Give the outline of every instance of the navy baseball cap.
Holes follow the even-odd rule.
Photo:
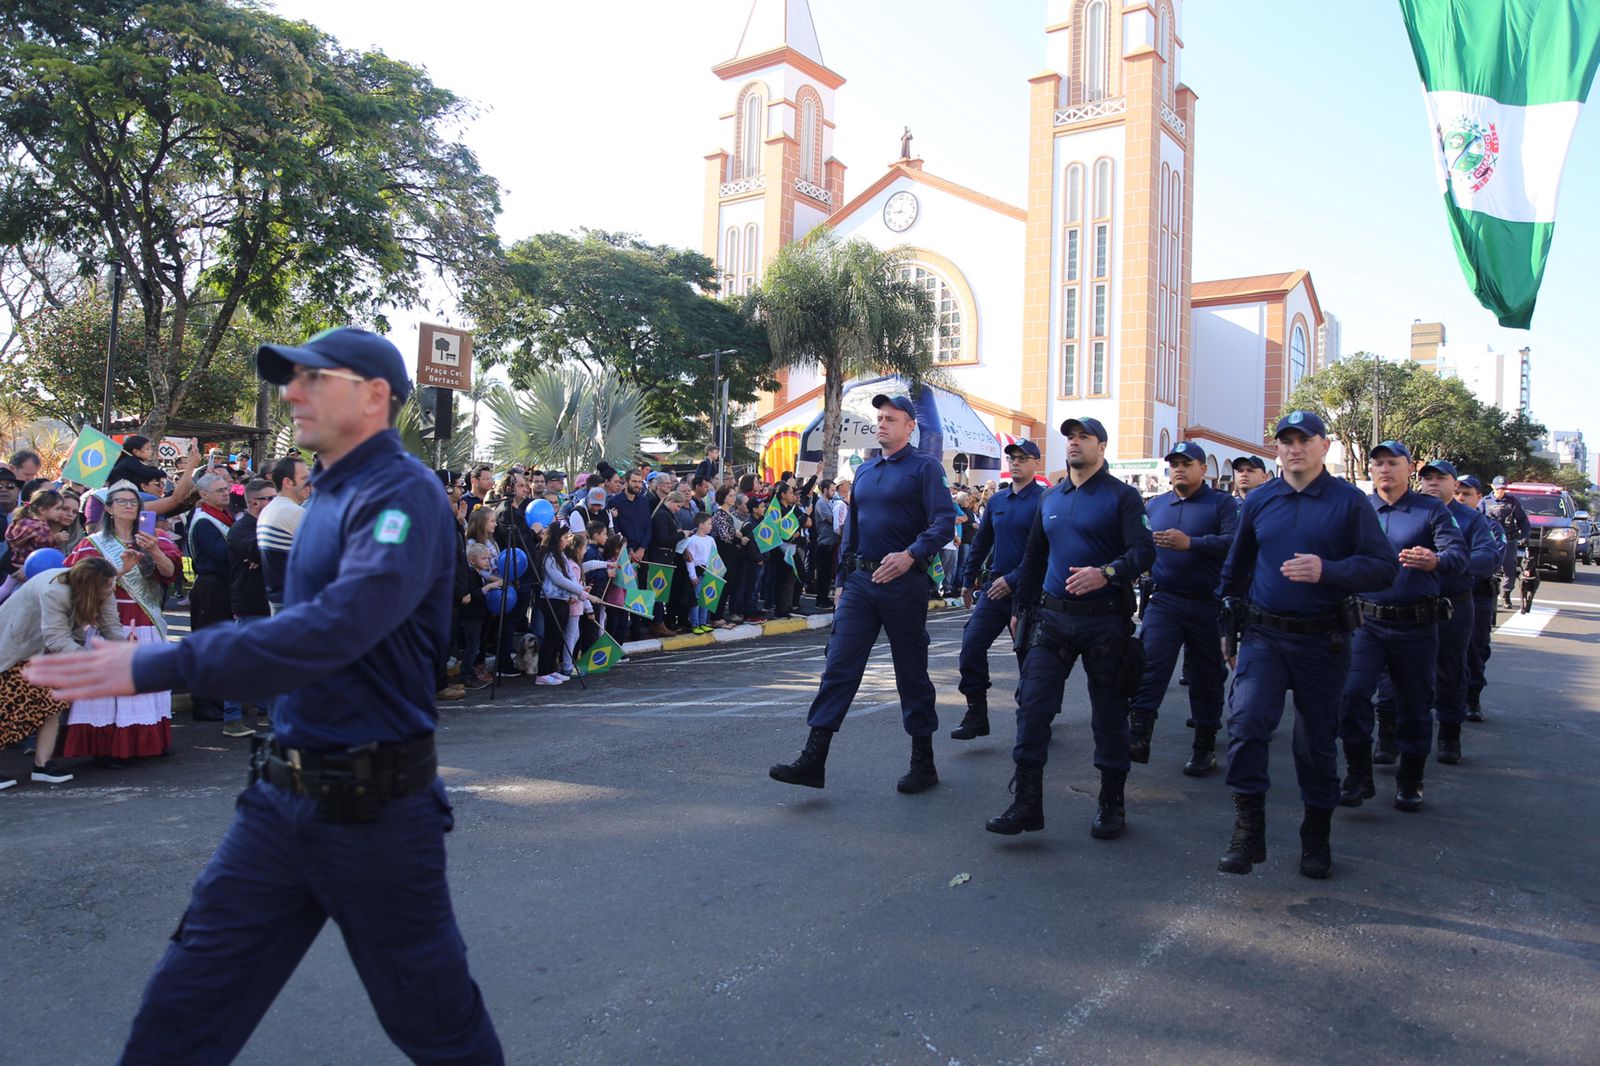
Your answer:
[[[1081,429],[1093,435],[1103,443],[1109,439],[1104,425],[1096,418],[1068,418],[1061,423],[1060,430],[1064,436],[1070,435],[1074,428]]]
[[[1459,484],[1464,487],[1469,487],[1477,491],[1480,495],[1484,495],[1484,488],[1479,478],[1475,475],[1468,474],[1459,478]]]
[[[1507,484],[1507,479],[1503,476],[1495,476],[1491,483],[1493,487],[1505,487]]]
[[[1310,436],[1327,436],[1326,427],[1320,417],[1311,411],[1295,410],[1282,417],[1277,423],[1274,433],[1275,438],[1281,437],[1286,431],[1295,430]]]
[[[1430,461],[1421,468],[1421,472],[1425,473],[1431,470],[1453,477],[1459,477],[1456,468],[1448,460],[1442,459],[1436,459]]]
[[[1413,458],[1409,450],[1403,443],[1393,440],[1386,440],[1374,446],[1369,453],[1369,458],[1376,458],[1381,453],[1387,453],[1392,456],[1409,460]]]
[[[1266,463],[1261,457],[1254,455],[1241,455],[1232,460],[1230,466],[1236,471],[1246,466],[1252,466],[1261,471],[1266,472]]]
[[[409,396],[412,386],[401,353],[391,341],[375,333],[350,327],[340,327],[318,333],[300,346],[266,344],[257,349],[256,364],[259,376],[271,384],[286,385],[292,379],[296,365],[320,368],[345,368],[369,379],[385,379],[389,384],[393,395],[403,401]]]
[[[1006,446],[1003,452],[1008,456],[1018,453],[1034,459],[1042,458],[1038,445],[1031,440],[1020,439],[1015,442]]]
[[[547,482],[551,480],[566,480],[566,475],[563,471],[555,470],[548,470],[544,472]]]
[[[914,420],[916,419],[916,410],[912,401],[906,396],[878,394],[872,398],[872,405],[875,409],[880,408],[887,404],[905,413]]]
[[[1198,463],[1205,464],[1207,460],[1207,454],[1201,446],[1191,441],[1184,441],[1173,446],[1173,447],[1164,458],[1168,463],[1175,457],[1184,458]]]

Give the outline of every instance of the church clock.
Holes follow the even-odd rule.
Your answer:
[[[907,231],[915,222],[919,213],[919,203],[913,193],[903,190],[896,193],[888,199],[883,208],[883,220],[888,229],[897,233]]]

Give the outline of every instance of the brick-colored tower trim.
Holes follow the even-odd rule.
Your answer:
[[[1061,76],[1053,71],[1030,78],[1030,109],[1027,217],[1025,229],[1023,295],[1023,351],[1020,408],[1038,419],[1047,416],[1049,408],[1049,367],[1054,354],[1050,326],[1051,292],[1053,283],[1052,234],[1056,180],[1054,158],[1055,150],[1054,113],[1059,104]],[[1047,427],[1045,436],[1047,468],[1051,451],[1061,451]]]
[[[1177,113],[1185,125],[1185,143],[1182,200],[1182,229],[1180,243],[1180,320],[1178,425],[1180,429],[1189,424],[1192,408],[1192,368],[1194,361],[1192,326],[1192,280],[1193,200],[1195,157],[1197,95],[1185,85],[1180,85],[1175,93]]]
[[[1117,388],[1117,424],[1112,429],[1118,459],[1150,456],[1154,448],[1154,412],[1157,328],[1160,149],[1157,68],[1160,59],[1153,50],[1141,50],[1122,60],[1123,91],[1127,102],[1122,187],[1123,191],[1120,276],[1122,285],[1119,329],[1116,338]]]
[[[703,228],[702,251],[721,267],[720,188],[727,170],[729,152],[719,151],[706,155],[706,183],[703,207]]]

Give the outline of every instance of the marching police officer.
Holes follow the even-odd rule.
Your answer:
[[[378,334],[347,328],[325,331],[298,347],[266,345],[256,355],[259,374],[285,390],[301,446],[320,455],[288,566],[283,609],[248,630],[214,626],[175,645],[108,643],[86,652],[37,660],[30,678],[68,700],[188,687],[240,700],[272,698],[273,738],[252,755],[252,782],[238,798],[233,821],[196,884],[187,910],[147,987],[122,1061],[165,1064],[228,1062],[237,1054],[327,920],[334,919],[387,1035],[418,1063],[502,1063],[497,1036],[468,968],[445,877],[444,835],[452,826],[450,806],[436,773],[434,664],[449,637],[455,542],[454,523],[438,479],[406,451],[392,423],[411,388],[400,351]]]
[[[955,510],[938,460],[909,444],[917,413],[908,397],[877,395],[871,400],[877,411],[877,438],[882,455],[867,460],[856,472],[843,539],[834,618],[819,688],[808,713],[809,738],[795,762],[771,766],[769,776],[781,782],[819,788],[825,785],[825,762],[833,733],[837,732],[858,689],[872,647],[881,629],[887,631],[905,730],[912,738],[911,768],[896,784],[901,793],[918,793],[938,784],[931,740],[938,727],[934,687],[928,675],[926,615],[928,604],[927,565],[954,536]]]
[[[1195,732],[1191,755],[1182,772],[1190,776],[1201,776],[1216,768],[1215,737],[1221,726],[1224,673],[1216,629],[1217,613],[1216,588],[1238,524],[1239,506],[1235,499],[1206,485],[1207,455],[1195,442],[1181,442],[1165,458],[1170,470],[1171,491],[1151,499],[1145,507],[1156,550],[1152,573],[1154,588],[1144,613],[1140,635],[1145,660],[1142,681],[1130,705],[1131,760],[1148,764],[1153,727],[1180,650],[1184,650],[1188,671],[1191,718]]]
[[[1006,630],[1013,617],[1023,554],[1044,489],[1035,479],[1042,458],[1037,444],[1030,440],[1021,440],[1005,447],[1011,484],[991,497],[969,552],[967,569],[963,577],[964,598],[973,610],[964,629],[959,661],[960,690],[966,698],[967,710],[961,724],[950,734],[953,739],[964,740],[989,735],[987,692],[990,686],[988,651],[997,637]],[[1016,648],[1020,668],[1025,649]]]
[[[1267,470],[1264,460],[1256,455],[1242,455],[1232,460],[1231,466],[1234,473],[1234,492],[1241,505],[1250,490],[1271,480],[1271,475]]]
[[[1140,492],[1111,475],[1103,459],[1108,435],[1098,419],[1066,419],[1060,427],[1067,440],[1069,477],[1044,493],[1027,543],[1017,594],[1033,613],[1023,640],[1027,648],[1018,691],[1017,736],[1013,753],[1015,800],[1005,812],[987,822],[988,831],[1009,835],[1043,829],[1042,776],[1051,735],[1051,721],[1060,711],[1066,677],[1081,657],[1090,698],[1095,762],[1101,773],[1101,789],[1090,833],[1099,840],[1120,836],[1125,824],[1124,786],[1129,766],[1128,698],[1141,672],[1138,640],[1133,637],[1134,580],[1149,567],[1155,552]]]
[[[1268,745],[1283,714],[1285,694],[1293,691],[1296,709],[1292,750],[1304,809],[1300,873],[1320,879],[1331,872],[1330,823],[1339,795],[1336,743],[1339,720],[1339,697],[1350,662],[1350,632],[1357,624],[1344,602],[1348,595],[1387,588],[1399,568],[1374,512],[1357,488],[1330,475],[1323,464],[1329,446],[1323,421],[1313,412],[1296,410],[1279,419],[1275,432],[1282,475],[1252,490],[1246,500],[1234,544],[1224,565],[1219,591],[1224,598],[1224,639],[1236,656],[1234,678],[1228,701],[1230,743],[1227,782],[1234,793],[1235,825],[1230,845],[1217,864],[1220,871],[1245,874],[1266,858],[1264,800],[1268,785]]]
[[[1438,727],[1437,760],[1451,765],[1461,761],[1460,735],[1462,723],[1467,716],[1471,647],[1475,631],[1474,587],[1498,571],[1502,554],[1489,531],[1489,522],[1471,506],[1457,501],[1458,478],[1454,464],[1439,458],[1424,465],[1420,472],[1422,492],[1441,501],[1455,519],[1466,542],[1469,562],[1465,572],[1440,574],[1440,595],[1451,602],[1451,615],[1438,623],[1439,648],[1435,704]]]
[[[1488,519],[1499,524],[1504,532],[1506,542],[1503,559],[1502,602],[1506,608],[1512,607],[1512,594],[1519,576],[1517,549],[1530,536],[1531,524],[1520,501],[1508,491],[1507,479],[1503,476],[1495,476],[1491,482],[1492,496],[1481,504],[1481,509]]]
[[[1491,655],[1491,636],[1497,613],[1497,582],[1506,543],[1504,531],[1500,524],[1484,517],[1484,526],[1495,549],[1496,567],[1489,577],[1476,580],[1472,586],[1473,629],[1469,647],[1466,721],[1484,722],[1481,706],[1481,694],[1486,685],[1486,664]],[[1484,498],[1483,485],[1478,477],[1469,474],[1459,479],[1456,490],[1456,502],[1481,513],[1480,506]]]
[[[1374,490],[1368,498],[1401,567],[1389,589],[1371,591],[1359,601],[1363,624],[1352,639],[1350,668],[1342,697],[1340,728],[1348,770],[1341,791],[1339,804],[1353,807],[1376,794],[1371,765],[1383,756],[1373,748],[1373,697],[1385,673],[1394,689],[1395,719],[1380,723],[1380,748],[1392,740],[1399,753],[1395,807],[1412,812],[1421,808],[1423,772],[1432,741],[1432,713],[1439,646],[1440,580],[1447,575],[1465,575],[1469,549],[1457,522],[1441,501],[1410,489],[1412,454],[1404,444],[1389,439],[1373,447],[1369,455]]]

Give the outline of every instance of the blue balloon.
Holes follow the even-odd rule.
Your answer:
[[[487,591],[484,595],[486,608],[491,615],[496,616],[503,614],[508,614],[515,610],[517,602],[517,593],[515,588],[499,587]]]
[[[531,502],[526,509],[525,518],[529,526],[540,525],[548,527],[551,523],[555,516],[555,508],[549,501],[541,498]]]
[[[30,579],[45,571],[64,566],[65,557],[58,549],[46,547],[36,549],[28,555],[23,567],[25,579]]]
[[[505,549],[500,553],[498,561],[500,574],[506,581],[514,583],[521,580],[527,570],[529,561],[525,552],[519,548]]]

